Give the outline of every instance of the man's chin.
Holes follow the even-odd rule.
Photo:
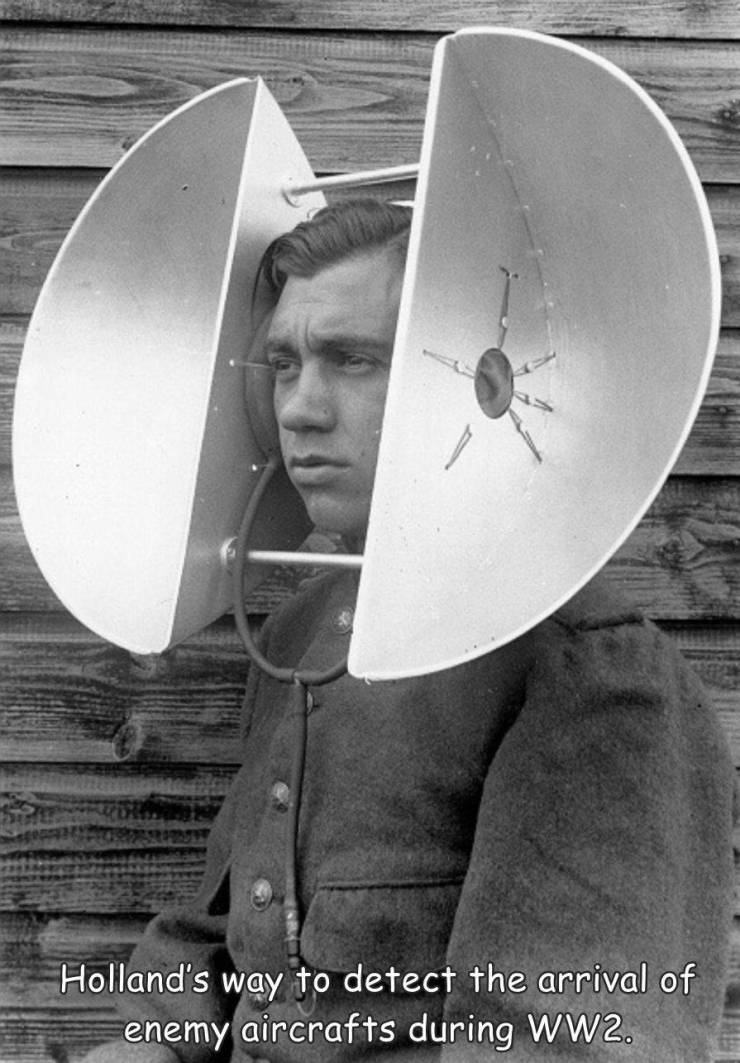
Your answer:
[[[364,542],[367,527],[368,507],[354,506],[350,503],[324,499],[307,497],[302,493],[303,500],[310,520],[318,530],[328,535],[340,537],[347,546]]]

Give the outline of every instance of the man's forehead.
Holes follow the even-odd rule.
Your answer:
[[[289,275],[280,298],[299,302],[305,300],[316,301],[350,299],[354,302],[359,290],[368,299],[386,300],[392,297],[402,281],[403,271],[401,264],[387,247],[351,255],[323,267],[309,276]]]
[[[268,335],[268,344],[273,345],[294,335],[297,329],[309,331],[312,344],[328,343],[344,340],[349,345],[358,342],[378,341],[385,344],[394,334],[403,273],[386,251],[345,260],[322,270],[311,277],[289,276],[273,313]]]

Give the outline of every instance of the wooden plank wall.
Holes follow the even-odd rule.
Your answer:
[[[14,380],[30,311],[61,238],[105,171],[153,122],[202,90],[239,75],[263,75],[287,114],[316,170],[321,173],[417,161],[432,48],[439,35],[465,25],[498,24],[562,34],[613,60],[635,77],[668,113],[683,137],[705,185],[722,255],[724,303],[721,341],[706,400],[676,470],[651,511],[609,568],[645,609],[673,634],[711,688],[740,765],[740,566],[737,561],[740,526],[740,16],[736,0],[605,0],[597,5],[565,0],[346,0],[0,0],[0,218],[0,706],[2,851],[0,1030],[3,1063],[71,1062],[117,1028],[108,999],[58,996],[59,962],[123,960],[150,913],[190,889],[197,880],[206,832],[234,768],[238,709],[245,672],[244,655],[227,619],[160,658],[134,657],[91,636],[63,611],[37,571],[24,542],[14,504],[10,465],[10,423]],[[738,933],[717,1060],[740,1061],[740,937]],[[251,603],[255,615],[266,611],[283,592],[278,582]]]

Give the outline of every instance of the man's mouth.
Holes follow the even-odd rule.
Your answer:
[[[291,456],[288,461],[288,468],[293,480],[300,483],[315,483],[334,476],[337,472],[348,467],[348,463],[326,455],[316,454],[301,456]]]
[[[289,467],[302,467],[329,466],[344,467],[347,463],[331,456],[313,453],[303,456],[291,455],[288,460]]]

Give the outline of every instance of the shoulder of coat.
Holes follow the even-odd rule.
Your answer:
[[[626,624],[641,624],[646,620],[641,611],[625,598],[623,594],[602,575],[598,575],[582,588],[552,616],[554,621],[572,630],[588,630],[607,627],[614,627]]]

